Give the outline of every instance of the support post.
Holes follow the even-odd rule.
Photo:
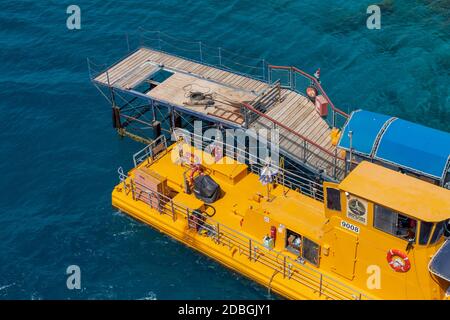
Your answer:
[[[337,147],[335,147],[334,156],[334,161],[333,176],[335,180],[337,176],[337,154],[338,150],[337,152]]]
[[[291,90],[295,89],[293,87],[293,69],[291,66],[290,71],[289,79],[290,81],[290,88]]]
[[[203,58],[202,47],[202,43],[203,42],[199,41],[199,49],[200,61],[203,62]]]
[[[171,206],[172,216],[174,223],[176,220],[176,213],[175,213],[173,200],[171,200]]]
[[[174,114],[175,111],[173,107],[171,107],[170,110],[170,124],[172,131],[173,131],[175,127]]]
[[[190,229],[190,217],[189,208],[186,208],[187,222],[188,229]]]
[[[157,197],[157,210],[158,210],[161,215],[162,213],[161,209],[162,205],[161,207],[160,197],[159,193],[156,193]]]
[[[221,47],[219,47],[218,50],[219,64],[219,66],[222,66],[222,60],[221,51]]]
[[[217,223],[216,228],[216,241],[218,245],[220,242],[220,228],[219,223]]]
[[[306,164],[307,154],[307,145],[306,140],[303,140],[303,160]]]
[[[110,79],[108,70],[107,69],[106,74],[108,86],[110,90],[111,100],[113,106],[117,105],[116,104],[115,101],[115,97],[113,88],[110,83]]]
[[[135,200],[136,200],[135,195],[135,191],[134,182],[132,178],[130,181],[131,190],[132,194],[132,199]]]
[[[263,76],[263,80],[264,82],[266,78],[265,73],[265,59],[262,59],[262,70]]]
[[[322,290],[323,276],[324,275],[320,274],[320,280],[319,291],[319,295],[322,295]]]
[[[353,150],[352,142],[353,136],[353,132],[351,131],[349,131],[348,134],[350,146],[349,151],[349,155],[348,168],[346,173],[351,171],[352,164]]]
[[[154,100],[150,100],[151,102],[152,113],[153,121],[156,121],[156,113],[155,109],[156,107],[154,103]]]

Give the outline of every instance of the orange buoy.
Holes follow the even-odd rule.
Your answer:
[[[409,271],[411,267],[411,264],[407,255],[401,251],[396,249],[390,249],[387,254],[387,260],[390,266],[394,271],[403,273]]]

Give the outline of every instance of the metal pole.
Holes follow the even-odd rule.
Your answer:
[[[176,218],[174,208],[174,204],[172,199],[171,201],[171,208],[173,221],[176,221]]]
[[[136,200],[135,197],[135,192],[134,183],[132,179],[131,178],[130,182],[132,194],[132,199],[135,200]]]
[[[111,98],[111,100],[114,107],[116,105],[115,100],[114,92],[112,87],[110,83],[109,73],[107,69],[106,73],[108,86],[110,90]]]
[[[157,197],[157,210],[158,210],[160,214],[162,214],[160,202],[160,197],[159,193],[156,193]]]
[[[171,125],[173,131],[175,127],[175,110],[172,106],[171,111]]]
[[[266,77],[265,74],[265,59],[262,59],[262,70],[263,76],[263,80],[264,82]]]
[[[322,293],[322,288],[323,276],[324,275],[320,274],[320,280],[319,295],[323,294]]]
[[[334,163],[334,168],[333,173],[334,179],[336,179],[337,173],[337,147],[335,147]]]
[[[350,130],[348,134],[349,138],[350,149],[349,152],[349,159],[350,157],[349,161],[348,170],[346,171],[350,171],[351,170],[352,162],[352,142],[353,132],[351,131]]]
[[[215,232],[217,232],[216,236],[217,237],[216,240],[218,245],[220,243],[219,232],[220,232],[219,227],[219,223],[217,223],[217,231]]]
[[[150,102],[151,100],[151,105],[152,111],[153,121],[156,121],[156,113],[155,109],[154,100],[151,99]]]
[[[290,89],[293,90],[293,69],[291,66],[290,71],[289,77],[290,83]]]
[[[294,69],[293,71],[292,77],[292,85],[293,83],[292,88],[293,89],[291,90],[296,91],[296,76],[295,78],[296,73]]]
[[[222,66],[222,62],[221,51],[221,47],[219,47],[218,50],[219,64],[219,66]]]
[[[189,208],[186,208],[187,220],[188,229],[190,229],[190,219]]]
[[[306,162],[307,151],[306,148],[307,150],[306,140],[303,140],[303,161]]]
[[[331,106],[332,110],[332,126],[333,128],[336,127],[336,113],[335,111]]]
[[[199,47],[200,61],[203,62],[202,46],[202,43],[203,42],[199,41]]]

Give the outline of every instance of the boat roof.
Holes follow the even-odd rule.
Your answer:
[[[439,180],[443,179],[450,162],[450,133],[441,131],[404,120],[364,110],[357,110],[352,113],[343,130],[338,147],[345,150],[350,150],[350,139],[348,133],[352,130],[352,136],[351,147],[353,152],[360,155],[405,168],[420,175],[431,177]]]
[[[450,218],[450,190],[445,189],[421,180],[370,162],[362,161],[340,184],[340,189],[370,201],[416,218],[423,221],[432,222],[439,222]]]

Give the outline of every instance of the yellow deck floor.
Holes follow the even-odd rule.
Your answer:
[[[240,252],[239,248],[216,243],[212,237],[200,234],[189,228],[185,217],[179,217],[174,221],[170,215],[160,213],[144,202],[133,200],[131,192],[125,192],[122,182],[114,188],[112,195],[112,202],[113,206],[141,221],[216,260],[231,269],[240,273],[283,296],[292,299],[327,299],[327,296],[289,278],[267,266],[257,261],[250,260],[247,254]],[[260,183],[256,174],[249,173],[235,185],[228,181],[225,175],[232,174],[234,170],[240,170],[244,164],[214,164],[208,168],[224,172],[224,180],[219,176],[213,176],[214,180],[219,184],[225,195],[213,204],[216,209],[214,220],[258,242],[263,241],[248,233],[241,228],[241,221],[250,205],[259,206],[269,212],[284,214],[295,222],[295,215],[292,211],[302,212],[302,220],[298,222],[311,221],[311,232],[320,232],[318,228],[325,220],[323,203],[319,202],[292,190],[285,189],[281,186],[277,186],[271,193],[272,201],[266,201],[267,188]],[[193,194],[188,195],[183,192],[183,172],[187,169],[171,160],[170,146],[166,154],[150,164],[145,162],[140,165],[149,167],[160,175],[168,179],[168,187],[180,193],[172,199],[175,202],[194,209],[200,202]],[[260,203],[251,200],[257,192],[264,196]],[[295,260],[296,256],[286,250],[281,253]],[[129,183],[135,171],[131,170],[125,183]],[[318,269],[326,277],[334,278],[322,270]],[[352,287],[347,282],[345,286]],[[304,283],[309,284],[307,278]],[[277,219],[283,219],[278,215]]]

